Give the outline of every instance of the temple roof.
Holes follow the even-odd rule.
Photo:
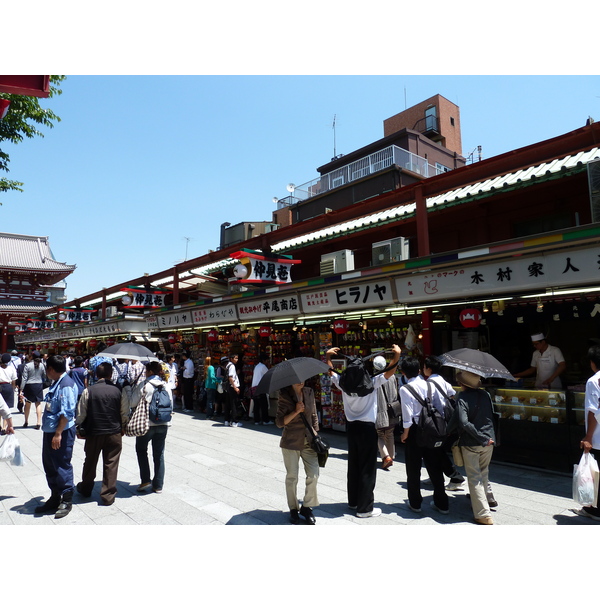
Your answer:
[[[14,316],[24,316],[37,314],[44,310],[55,308],[55,306],[49,302],[44,301],[22,300],[4,299],[0,298],[0,313],[8,313]]]
[[[58,281],[75,270],[76,266],[59,262],[54,259],[49,243],[48,237],[33,236],[7,233],[0,233],[0,272],[9,270],[35,272],[59,275]]]

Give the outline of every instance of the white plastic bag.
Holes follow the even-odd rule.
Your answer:
[[[10,462],[13,466],[24,466],[26,462],[21,450],[19,442],[15,434],[9,434],[11,435],[6,435],[0,444],[0,461]]]
[[[17,442],[14,434],[4,436],[0,445],[0,461],[10,462],[14,459],[15,455],[15,450]]]
[[[600,479],[600,471],[597,462],[591,453],[584,451],[578,465],[574,465],[573,488],[573,500],[583,506],[589,506],[598,507],[596,504]]]

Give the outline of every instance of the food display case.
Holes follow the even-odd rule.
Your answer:
[[[563,391],[522,389],[518,388],[488,389],[492,397],[496,411],[500,417],[499,424],[501,443],[494,451],[494,459],[529,466],[568,472],[572,469],[572,460],[570,424],[575,413],[571,410],[570,394]]]

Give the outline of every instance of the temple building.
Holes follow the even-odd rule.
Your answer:
[[[31,318],[64,301],[64,279],[74,271],[76,266],[56,261],[51,251],[48,238],[44,237],[6,233],[0,233],[0,351],[4,352],[15,347],[13,335],[17,332],[53,328],[54,322],[41,320]]]

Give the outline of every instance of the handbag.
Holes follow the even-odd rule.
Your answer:
[[[399,400],[394,400],[390,403],[387,397],[387,393],[384,385],[381,389],[382,389],[386,402],[388,418],[392,420],[398,417],[401,413],[401,404]]]
[[[143,396],[131,415],[125,430],[125,435],[131,437],[139,437],[144,435],[148,432],[149,426],[149,416],[148,405]]]
[[[460,467],[464,466],[464,462],[461,449],[459,445],[458,446],[458,439],[451,447],[452,457],[453,455],[453,461],[455,466]]]
[[[308,422],[304,414],[302,412],[300,415],[311,438],[310,446],[318,454],[318,463],[320,467],[324,467],[328,458],[330,445],[324,438],[315,432],[313,428]]]

